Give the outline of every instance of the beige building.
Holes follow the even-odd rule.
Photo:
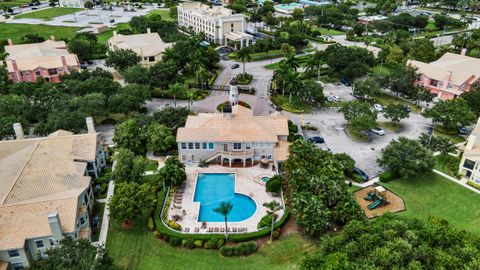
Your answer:
[[[266,160],[271,162],[276,161],[283,161],[287,159],[289,143],[287,142],[288,132],[288,118],[277,112],[267,116],[254,116],[251,110],[240,105],[235,105],[232,107],[226,105],[223,113],[201,113],[196,116],[188,116],[185,127],[178,129],[177,138],[180,159],[184,162],[212,162],[230,166],[234,163],[239,163],[244,166],[253,164],[255,161]]]
[[[234,15],[232,10],[219,6],[215,6],[211,7],[202,3],[194,2],[182,3],[177,6],[178,16],[178,25],[187,28],[191,28],[196,33],[204,32],[206,40],[219,44],[227,44],[228,41],[239,42],[241,47],[249,45],[252,41],[253,37],[245,32],[247,24],[245,15],[240,13]]]
[[[147,33],[143,34],[127,35],[118,34],[114,31],[113,37],[108,40],[108,45],[110,50],[116,50],[120,49],[131,50],[137,53],[142,59],[140,64],[147,66],[152,65],[160,61],[162,57],[162,53],[173,44],[171,43],[165,43],[160,37],[157,33],[153,33],[147,28]]]
[[[479,84],[480,72],[480,59],[462,55],[447,52],[437,60],[430,63],[426,63],[414,60],[409,60],[406,64],[417,68],[421,78],[416,83],[417,85],[421,85],[428,89],[432,94],[436,94],[438,98],[445,100],[453,99],[456,98],[463,93],[473,89]]]
[[[16,140],[0,141],[0,269],[21,269],[29,267],[34,259],[42,256],[47,248],[57,245],[62,238],[66,237],[90,239],[90,220],[89,213],[92,208],[94,200],[91,184],[91,177],[97,176],[99,170],[105,166],[106,160],[105,153],[99,139],[100,134],[94,131],[92,122],[86,121],[89,128],[89,133],[75,135],[70,132],[61,130],[55,132],[46,137],[25,139],[23,133],[21,125],[15,123]]]
[[[76,55],[68,52],[65,41],[56,41],[52,35],[51,39],[40,43],[13,45],[13,43],[9,38],[8,45],[4,47],[7,56],[5,60],[10,79],[15,82],[36,82],[38,78],[42,78],[48,82],[60,82],[60,76],[80,68],[79,60]]]
[[[459,173],[470,180],[480,185],[480,117],[475,127],[469,137],[463,153],[459,168]]]

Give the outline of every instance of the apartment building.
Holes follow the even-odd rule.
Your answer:
[[[241,47],[249,45],[252,41],[253,37],[245,32],[247,24],[245,14],[234,14],[232,10],[219,6],[215,6],[211,7],[201,3],[193,2],[179,4],[177,8],[178,16],[178,25],[183,27],[192,29],[196,33],[204,32],[207,41],[223,45],[229,42],[239,42]]]
[[[0,141],[0,208],[0,269],[23,269],[29,267],[35,259],[42,257],[46,249],[56,246],[62,238],[66,237],[90,239],[91,230],[89,213],[92,209],[94,201],[91,181],[106,164],[106,156],[100,139],[100,134],[95,132],[91,118],[87,118],[88,133],[75,135],[70,132],[61,130],[54,132],[46,137],[25,139],[20,123],[14,125],[16,140]]]
[[[470,91],[479,85],[480,71],[480,59],[466,56],[464,55],[465,49],[462,54],[446,53],[437,60],[430,63],[426,63],[414,60],[408,60],[406,65],[410,65],[418,69],[417,71],[421,78],[415,84],[425,86],[432,94],[436,94],[438,98],[445,100],[453,99],[456,98],[464,92]]]
[[[470,135],[469,135],[467,143],[465,147],[459,167],[459,172],[457,172],[475,183],[480,184],[480,117],[475,127]]]
[[[110,50],[114,51],[120,49],[131,50],[141,57],[141,64],[145,66],[150,66],[158,62],[162,59],[162,55],[164,51],[172,45],[172,43],[165,43],[161,38],[158,33],[152,33],[149,27],[146,34],[125,35],[119,34],[115,31],[113,33],[113,37],[108,40],[108,45]]]
[[[42,78],[48,82],[60,82],[60,76],[75,70],[79,70],[80,64],[76,55],[68,52],[65,41],[56,41],[53,35],[51,39],[40,43],[14,45],[11,39],[8,40],[8,45],[4,47],[7,56],[5,60],[10,79],[15,82],[36,82],[38,78]]]

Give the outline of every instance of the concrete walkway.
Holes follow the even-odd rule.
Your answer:
[[[435,169],[432,170],[432,171],[439,175],[440,175],[445,178],[451,181],[468,189],[478,194],[480,194],[480,190],[477,189],[471,186],[470,186],[460,179],[455,178],[442,172]]]
[[[110,215],[109,204],[110,200],[114,193],[115,183],[113,180],[109,182],[106,199],[103,199],[106,203],[101,225],[101,228],[98,242],[94,242],[91,244],[99,247],[102,246],[105,246],[107,238],[108,231],[109,225],[109,213]],[[112,167],[112,172],[113,172],[116,166],[116,161],[114,161]]]
[[[368,181],[363,183],[359,183],[352,181],[345,181],[348,185],[351,182],[353,186],[355,186],[362,187],[362,188],[370,186],[380,181],[379,178],[380,177],[376,177]]]

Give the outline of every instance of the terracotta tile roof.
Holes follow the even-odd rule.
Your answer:
[[[288,130],[287,117],[276,113],[268,116],[253,116],[251,110],[241,106],[235,106],[231,118],[218,113],[202,113],[197,116],[188,116],[185,128],[179,128],[177,132],[177,142],[205,141],[222,142],[278,142],[278,136],[288,136]]]
[[[274,156],[275,160],[280,161],[284,161],[288,159],[289,153],[289,147],[290,143],[286,141],[279,141],[274,149]]]
[[[120,49],[129,49],[135,52],[139,55],[144,56],[154,56],[159,54],[163,52],[173,44],[171,43],[165,43],[160,37],[157,33],[147,33],[143,34],[127,35],[118,34],[109,39],[108,43],[110,47],[110,49],[114,49],[113,45]]]
[[[43,68],[57,68],[62,66],[61,56],[64,56],[68,66],[78,66],[79,62],[77,56],[68,52],[66,49],[66,45],[64,41],[54,41],[48,40],[41,43],[37,43],[5,46],[5,50],[7,54],[6,61],[7,67],[9,72],[14,72],[12,60],[16,61],[19,70],[33,70],[40,67]]]
[[[480,59],[452,53],[446,53],[436,61],[430,63],[426,63],[414,60],[410,60],[406,63],[418,68],[418,73],[424,74],[428,77],[436,80],[445,81],[448,72],[452,72],[450,83],[457,85],[461,85],[471,78],[477,81],[480,76]]]
[[[51,234],[47,219],[47,212],[58,212],[65,232],[73,232],[76,218],[78,197],[90,184],[90,176],[84,176],[87,164],[83,160],[95,160],[96,156],[97,141],[98,133],[74,135],[70,132],[59,130],[46,137],[20,140],[0,141],[0,250],[7,248],[15,248],[23,245],[24,239]]]
[[[0,261],[0,270],[7,270],[8,268],[9,263],[4,261]]]

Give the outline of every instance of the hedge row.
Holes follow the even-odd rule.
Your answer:
[[[236,246],[224,246],[220,248],[220,253],[224,256],[244,256],[249,255],[253,253],[257,250],[257,246],[256,242],[251,241],[249,242],[240,243],[240,244]]]
[[[177,232],[165,226],[160,219],[160,216],[165,198],[166,194],[166,190],[162,189],[158,194],[157,207],[155,211],[154,218],[155,226],[157,231],[164,235],[168,235],[170,237],[177,237],[182,240],[190,238],[194,238],[198,240],[208,240],[214,238],[223,238],[225,234],[194,234]],[[233,242],[243,242],[253,240],[270,234],[270,227],[268,227],[258,231],[249,233],[241,234],[229,234],[228,239]],[[289,212],[287,209],[284,214],[278,222],[274,225],[274,229],[281,227],[289,217]]]
[[[469,180],[468,182],[467,180],[467,183],[468,185],[480,190],[480,184],[478,184],[474,182]]]

